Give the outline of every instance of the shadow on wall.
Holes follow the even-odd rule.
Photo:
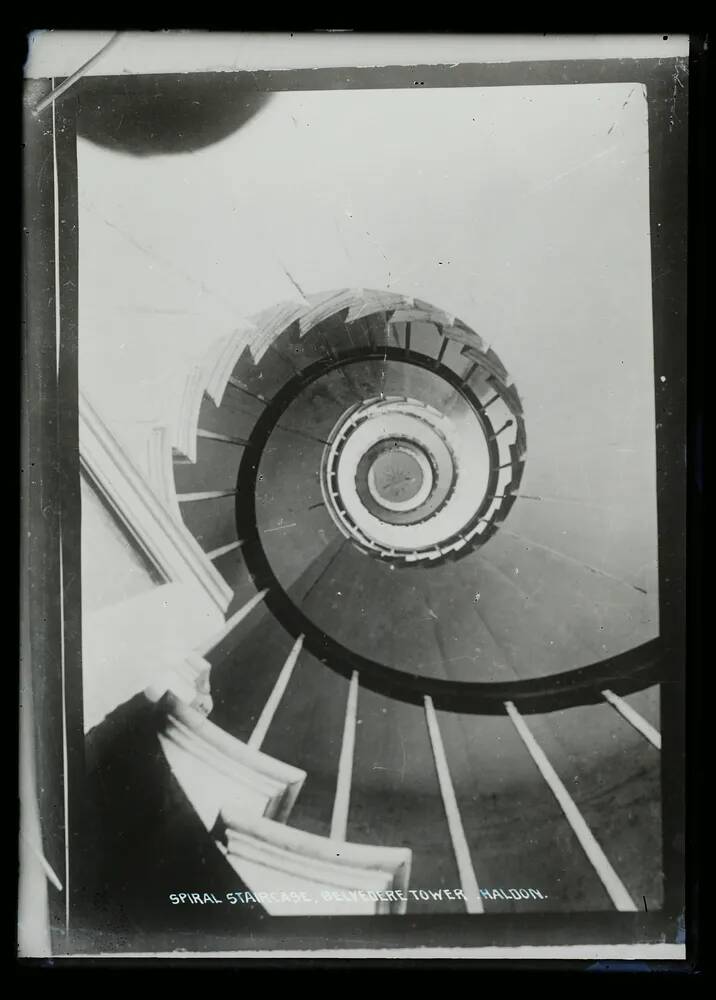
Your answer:
[[[98,145],[140,157],[162,154],[187,153],[210,146],[237,131],[254,117],[271,99],[271,94],[241,91],[231,81],[187,74],[133,79],[102,78],[85,80],[79,96],[78,134]]]

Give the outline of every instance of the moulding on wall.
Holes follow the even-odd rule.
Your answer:
[[[137,469],[116,437],[109,429],[84,393],[79,393],[80,460],[82,468],[100,491],[112,510],[166,581],[188,584],[194,588],[198,599],[203,599],[224,614],[232,598],[232,590],[215,569],[180,518],[172,481],[170,490],[164,485],[164,502]],[[154,468],[161,470],[166,463],[161,456],[168,450],[171,463],[171,454],[165,433],[160,430],[151,436],[153,456]]]

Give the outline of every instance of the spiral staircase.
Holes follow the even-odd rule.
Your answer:
[[[385,913],[637,909],[647,897],[658,908],[661,887],[655,627],[642,591],[509,529],[512,508],[535,499],[520,493],[527,454],[526,420],[520,396],[497,352],[459,319],[426,302],[385,291],[345,289],[278,305],[222,344],[188,381],[179,442],[157,460],[155,480],[172,515],[187,527],[232,594],[222,632],[179,664],[173,689],[149,691],[162,758],[199,821],[207,843],[269,913]],[[304,911],[285,891],[309,895]]]

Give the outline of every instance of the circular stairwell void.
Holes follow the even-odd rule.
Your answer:
[[[354,347],[338,356],[316,361],[285,381],[256,423],[237,483],[237,531],[245,537],[249,520],[261,515],[261,503],[251,512],[243,506],[248,494],[262,496],[252,479],[254,471],[265,492],[279,493],[285,489],[282,468],[267,469],[261,464],[263,456],[283,449],[285,432],[303,435],[314,442],[306,467],[293,473],[296,479],[321,483],[314,505],[322,504],[338,532],[358,551],[399,568],[410,565],[430,566],[463,558],[489,539],[510,511],[524,466],[525,434],[519,399],[513,386],[503,399],[493,381],[477,386],[431,356],[387,345],[379,349]],[[494,421],[479,396],[493,402]]]
[[[321,465],[321,484],[326,508],[341,532],[363,552],[399,564],[429,562],[463,550],[470,539],[477,537],[491,479],[491,457],[486,428],[475,409],[466,424],[461,425],[422,400],[396,396],[384,396],[364,401],[340,417],[326,444]]]
[[[406,439],[388,437],[368,452],[363,459],[368,466],[366,476],[368,492],[389,521],[389,514],[411,512],[420,506],[434,490],[435,477],[432,465],[425,451]],[[362,484],[362,475],[356,475]]]
[[[663,675],[663,650],[637,594],[544,546],[525,546],[507,520],[516,502],[522,512],[539,510],[519,498],[528,445],[521,398],[500,358],[467,326],[426,303],[382,292],[344,290],[277,307],[258,319],[256,336],[242,347],[218,406],[206,397],[201,409],[197,465],[174,465],[179,489],[216,500],[181,506],[184,520],[235,591],[236,609],[261,590],[266,608],[287,633],[304,637],[304,648],[332,670],[347,677],[358,670],[362,687],[419,706],[428,694],[439,709],[461,713],[503,714],[506,699],[528,713],[599,701],[603,687],[624,694],[652,684]],[[600,629],[599,608],[609,609],[610,637]]]

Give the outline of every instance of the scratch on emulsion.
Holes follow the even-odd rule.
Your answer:
[[[683,71],[685,76],[688,72],[687,64],[681,59],[675,60],[675,66],[673,78],[674,83],[671,100],[671,111],[669,119],[669,131],[672,132],[675,121],[676,105],[678,88],[683,89],[683,85],[679,71]]]

